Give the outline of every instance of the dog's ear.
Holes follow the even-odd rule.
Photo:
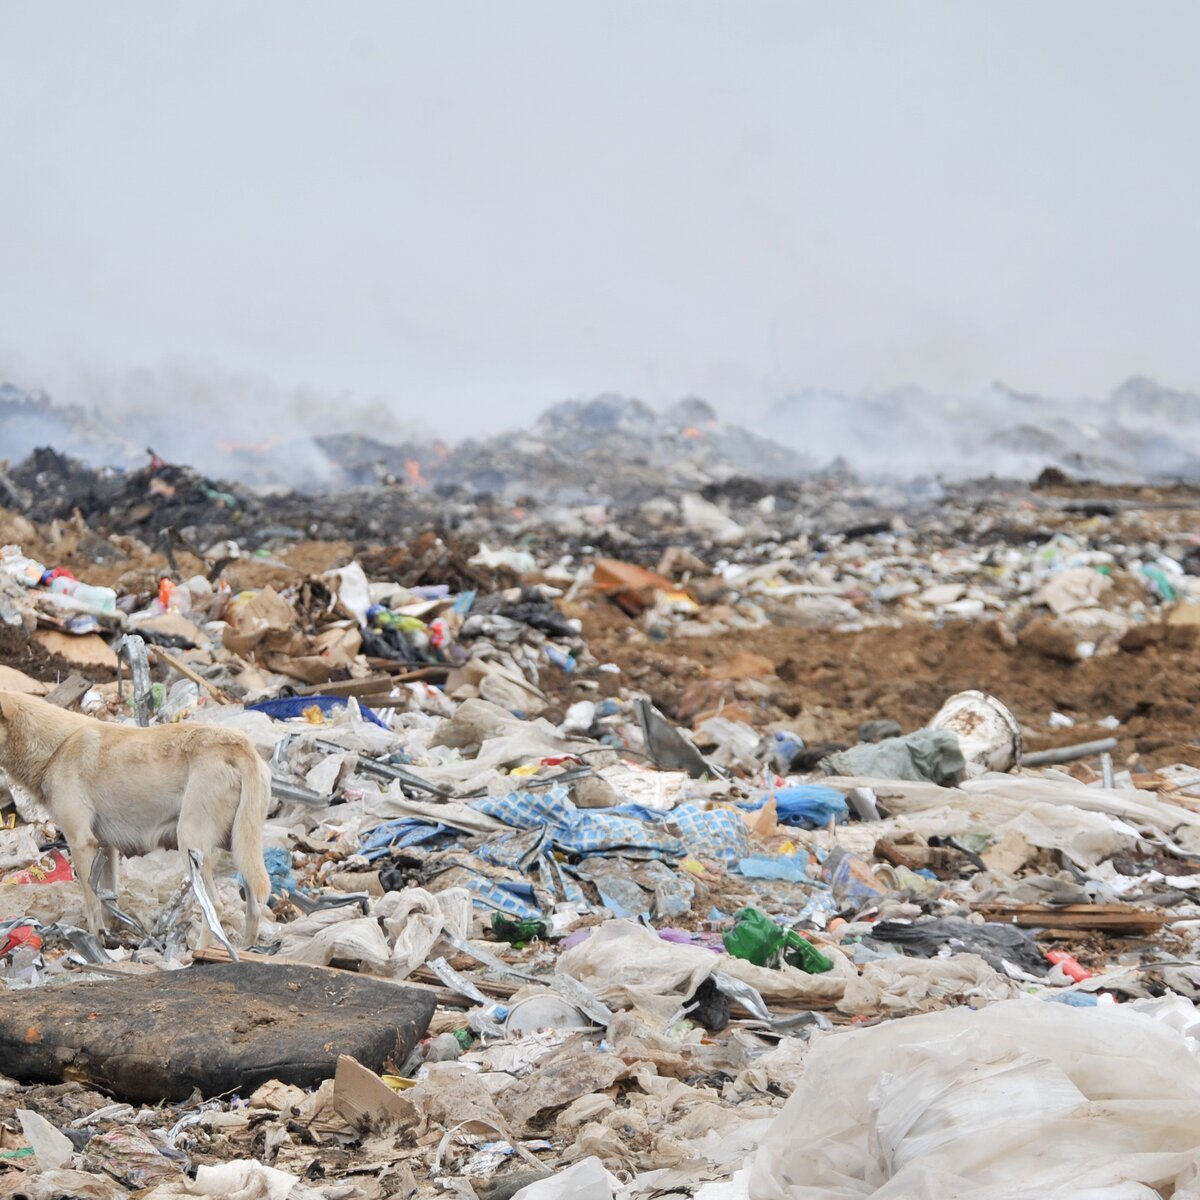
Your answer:
[[[7,722],[12,720],[17,716],[18,707],[11,693],[7,692],[0,692],[0,720]]]

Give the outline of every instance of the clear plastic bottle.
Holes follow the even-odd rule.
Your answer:
[[[457,1060],[465,1049],[453,1033],[447,1032],[434,1037],[427,1045],[425,1057],[425,1062],[437,1062]]]
[[[50,589],[53,593],[68,596],[81,604],[102,612],[115,612],[117,597],[113,589],[85,584],[65,576],[59,576],[51,582]]]

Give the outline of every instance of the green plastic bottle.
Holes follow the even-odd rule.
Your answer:
[[[544,938],[548,928],[547,922],[540,919],[514,919],[497,912],[493,914],[491,926],[494,934],[498,939],[509,943],[519,948],[528,942],[540,938]]]
[[[784,942],[784,932],[768,916],[755,908],[751,907],[736,912],[734,926],[723,934],[723,942],[728,953],[759,966],[765,966],[778,954]]]
[[[789,931],[786,936],[785,962],[810,974],[819,974],[833,969],[833,962],[804,937],[794,931]]]
[[[817,974],[832,970],[834,963],[803,937],[794,931],[784,930],[768,916],[756,908],[750,907],[735,913],[735,925],[723,934],[723,942],[728,953],[759,966],[768,966],[781,960],[808,973]]]

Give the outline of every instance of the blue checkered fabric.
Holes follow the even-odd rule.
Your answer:
[[[542,792],[512,792],[504,796],[489,796],[473,802],[474,808],[518,829],[546,828],[550,840],[556,848],[577,855],[632,852],[644,857],[681,857],[687,852],[684,844],[665,829],[604,810],[578,810],[561,787]]]

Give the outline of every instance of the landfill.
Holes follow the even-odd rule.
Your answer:
[[[272,799],[261,837],[271,893],[253,945],[246,946],[242,881],[227,861],[202,862],[171,845],[75,874],[67,833],[14,778],[0,791],[0,1195],[31,1197],[479,1198],[483,1200],[797,1200],[809,1197],[1200,1197],[1200,756],[1194,679],[1200,666],[1200,520],[1191,486],[1088,482],[1053,468],[1034,481],[876,482],[841,469],[807,473],[783,453],[754,470],[759,443],[692,403],[664,415],[609,398],[560,406],[523,437],[457,448],[452,466],[357,467],[338,490],[260,490],[151,455],[138,467],[98,468],[45,446],[0,471],[0,727],[7,692],[129,727],[213,724],[246,736],[270,770]],[[87,929],[84,885],[100,898],[105,929]]]

